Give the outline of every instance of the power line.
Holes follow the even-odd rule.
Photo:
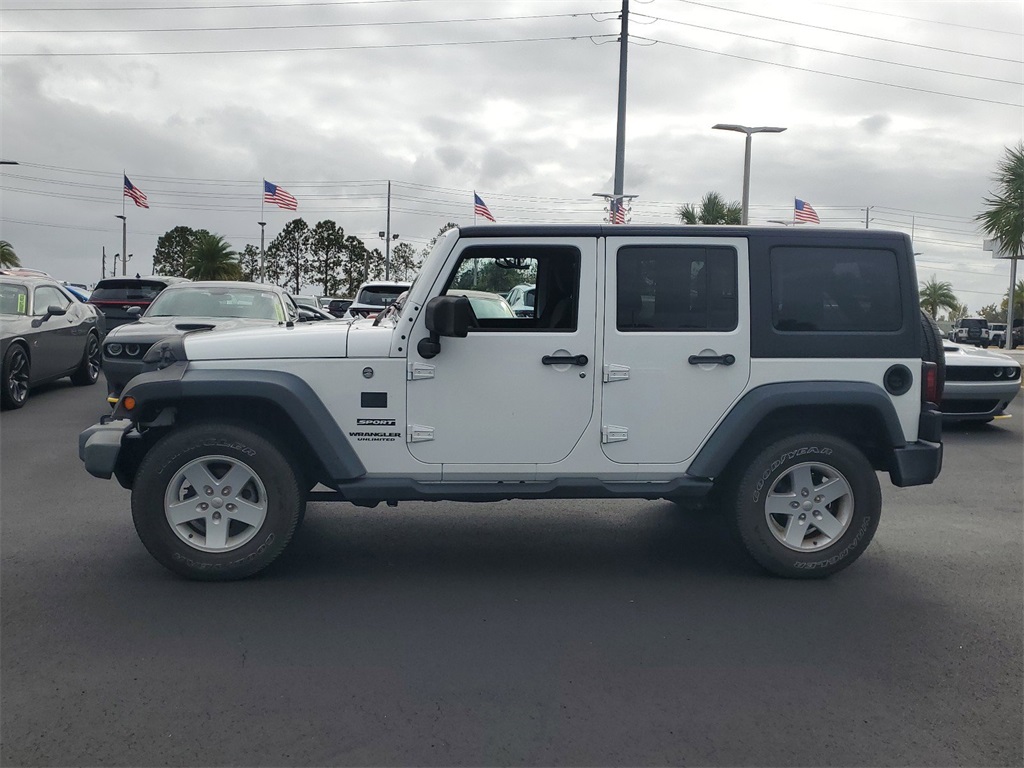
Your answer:
[[[717,6],[692,0],[674,0],[677,2],[745,16],[799,26],[820,31],[824,31],[878,41],[947,53],[1015,64],[1024,64],[1021,60],[1011,59],[970,52],[960,51],[922,44],[885,38],[833,28],[819,26],[755,13]]]
[[[822,3],[824,5],[845,10],[881,16],[954,27],[997,34],[1010,35],[1018,37],[1024,37],[1024,34],[1006,30],[1000,30],[957,23],[904,15],[863,8],[854,7],[831,3]]]
[[[582,35],[495,40],[451,41],[393,44],[273,48],[232,49],[222,50],[162,51],[125,52],[117,51],[94,52],[22,53],[0,53],[0,57],[10,58],[19,57],[118,57],[209,55],[262,53],[321,52],[349,50],[369,50],[461,46],[519,43],[571,41],[586,39],[615,38],[616,34]]]
[[[323,0],[318,2],[298,3],[259,3],[220,5],[149,6],[92,7],[80,8],[59,7],[43,8],[36,7],[24,8],[5,8],[5,13],[16,12],[67,12],[71,11],[88,12],[158,11],[179,10],[189,11],[200,10],[223,10],[277,8],[298,8],[332,6],[379,5],[399,3],[431,2],[433,0]]]
[[[401,21],[329,23],[211,27],[141,28],[71,29],[2,30],[2,34],[58,34],[71,33],[76,34],[141,33],[181,33],[237,31],[289,30],[408,26],[442,24],[535,20],[546,19],[591,17],[591,12],[585,13],[573,13],[446,19],[409,20]]]
[[[835,73],[760,59],[751,57],[711,50],[650,38],[637,38],[649,42],[662,44],[694,51],[770,65],[793,70],[823,75],[858,82],[878,85],[916,92],[925,93],[978,102],[1020,108],[1024,105],[1016,103],[950,93],[880,81]]]
[[[876,63],[968,78],[1019,86],[1024,85],[1021,81],[1003,79],[970,74],[892,61],[871,57],[809,46],[726,30],[658,17],[635,13],[634,15],[658,21],[709,31],[765,42],[822,53]]]

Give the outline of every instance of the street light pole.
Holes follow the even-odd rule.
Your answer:
[[[731,124],[715,124],[712,129],[733,131],[745,134],[745,148],[742,205],[741,224],[746,225],[749,220],[749,197],[752,133],[780,133],[786,131],[786,127],[773,127],[767,126],[753,127]]]
[[[122,220],[122,250],[121,254],[122,266],[122,276],[126,276],[127,249],[126,244],[126,215],[122,214],[115,217]],[[116,272],[116,263],[115,265],[115,274]]]

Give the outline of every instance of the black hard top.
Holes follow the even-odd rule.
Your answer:
[[[751,237],[779,239],[795,243],[811,241],[822,242],[848,241],[855,239],[863,242],[909,238],[905,233],[878,229],[838,229],[807,226],[772,226],[672,225],[652,226],[642,225],[578,224],[488,224],[459,227],[460,236],[468,238],[529,237],[567,237],[660,236]]]

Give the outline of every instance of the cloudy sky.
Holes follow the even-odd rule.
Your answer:
[[[392,181],[391,231],[420,249],[446,222],[473,223],[472,192],[476,189],[500,222],[599,222],[606,215],[594,193],[611,192],[614,163],[620,0],[4,0],[0,9],[0,159],[19,164],[0,166],[0,237],[11,242],[23,263],[72,282],[93,283],[100,277],[103,247],[109,256],[121,251],[122,171],[149,196],[149,210],[127,202],[129,273],[149,272],[156,238],[176,225],[210,229],[237,247],[259,242],[260,215],[267,224],[267,242],[296,214],[311,224],[329,217],[373,247],[385,225],[387,181]],[[677,207],[712,190],[738,201],[742,188],[743,136],[710,129],[716,122],[787,127],[782,134],[754,136],[750,223],[791,219],[795,196],[812,203],[825,227],[884,227],[913,233],[920,277],[947,280],[972,310],[1000,299],[1008,284],[1008,267],[981,250],[982,237],[974,222],[1003,149],[1024,137],[1024,4],[1020,0],[875,1],[631,0],[625,193],[634,194],[633,223],[673,223]],[[297,213],[261,206],[262,178],[280,184],[300,201]]]

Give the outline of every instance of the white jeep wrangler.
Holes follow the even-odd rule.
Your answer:
[[[936,327],[919,310],[911,243],[901,233],[753,227],[491,226],[453,229],[438,241],[403,303],[371,322],[283,324],[274,328],[196,333],[154,344],[145,358],[152,369],[129,382],[112,414],[80,435],[80,455],[91,475],[116,479],[130,491],[134,524],[144,545],[166,568],[195,579],[237,579],[259,572],[280,554],[301,523],[307,500],[372,505],[410,500],[484,501],[538,498],[702,499],[727,517],[750,555],[773,574],[819,578],[848,566],[863,552],[878,526],[881,501],[877,472],[886,472],[897,487],[929,483],[940,473],[942,452],[939,401],[942,382],[942,348]],[[462,291],[504,292],[523,282],[536,283],[536,312],[530,317],[477,318]]]

